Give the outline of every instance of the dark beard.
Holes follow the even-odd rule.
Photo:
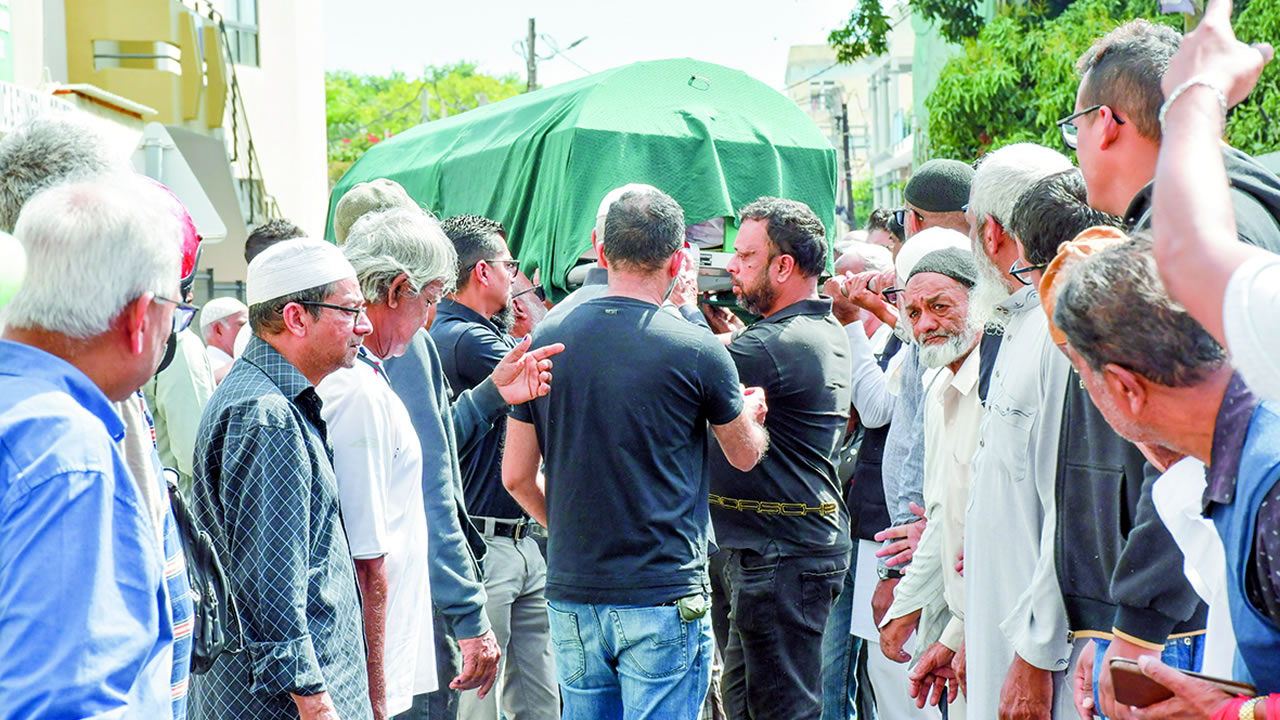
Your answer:
[[[740,292],[737,297],[737,305],[756,315],[763,315],[774,307],[777,297],[777,289],[769,282],[767,277],[762,277],[753,287],[740,286]]]
[[[514,308],[509,304],[489,319],[500,330],[505,333],[510,333],[515,323],[515,315]]]

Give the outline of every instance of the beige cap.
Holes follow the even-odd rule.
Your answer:
[[[344,243],[350,229],[361,216],[375,210],[406,207],[416,209],[420,207],[397,182],[384,178],[378,178],[373,180],[355,185],[342,196],[335,209],[334,220],[334,238],[339,245]]]

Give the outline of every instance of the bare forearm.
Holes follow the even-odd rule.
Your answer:
[[[1185,305],[1189,311],[1219,342],[1223,342],[1222,301],[1232,271],[1257,251],[1238,242],[1236,224],[1220,144],[1223,122],[1220,106],[1213,91],[1205,86],[1192,86],[1169,107],[1166,116],[1166,133],[1159,157],[1153,201],[1153,245],[1161,275],[1172,297]]]
[[[510,494],[527,513],[545,527],[547,528],[545,487],[541,475],[536,473],[530,476],[508,479],[504,476],[504,485]]]
[[[372,559],[356,559],[355,563],[362,601],[367,653],[367,669],[370,699],[375,720],[384,720],[387,716],[384,660],[385,656],[385,641],[386,607],[388,586],[385,565],[385,556]]]

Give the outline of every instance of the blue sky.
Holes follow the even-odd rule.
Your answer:
[[[773,87],[783,87],[787,51],[791,45],[823,43],[829,31],[843,22],[852,6],[850,0],[682,0],[644,0],[640,3],[490,0],[455,0],[449,3],[423,0],[324,0],[325,50],[326,69],[382,74],[398,69],[415,76],[425,65],[471,60],[490,73],[516,72],[524,78],[525,62],[512,47],[526,36],[528,17],[536,17],[538,34],[551,36],[563,50],[577,38],[588,37],[578,47],[538,64],[538,84],[548,86],[595,72],[634,61],[686,56],[741,69]],[[539,55],[551,55],[551,48],[539,39]]]

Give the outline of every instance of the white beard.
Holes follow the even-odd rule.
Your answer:
[[[975,327],[971,324],[966,324],[964,331],[958,334],[950,335],[944,343],[940,344],[926,345],[917,341],[917,349],[919,360],[925,367],[932,368],[945,367],[966,356],[975,346],[980,337],[982,326]]]
[[[976,286],[969,291],[969,326],[980,323],[979,327],[991,326],[1001,334],[1008,319],[1007,315],[996,311],[996,306],[1011,296],[1004,282],[1004,276],[980,248],[974,252],[974,257],[980,271]]]

